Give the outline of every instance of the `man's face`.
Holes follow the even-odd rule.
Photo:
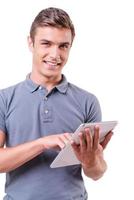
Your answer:
[[[53,77],[57,77],[62,74],[61,73],[62,69],[66,63],[68,59],[69,53],[71,47],[72,39],[71,31],[70,29],[62,28],[63,29],[52,27],[38,27],[35,34],[34,43],[29,37],[28,39],[29,47],[33,55],[33,68],[32,72],[36,75],[36,77]]]

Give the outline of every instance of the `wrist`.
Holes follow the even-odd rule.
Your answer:
[[[95,161],[91,164],[82,164],[82,167],[85,175],[93,179],[93,180],[97,180],[101,177],[102,177],[105,172],[107,168],[107,165],[104,159],[101,159],[101,161],[99,160]]]
[[[37,145],[39,146],[42,151],[42,152],[47,149],[45,144],[44,143],[43,138],[40,138],[36,140]]]

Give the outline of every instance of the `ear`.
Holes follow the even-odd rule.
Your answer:
[[[33,52],[33,42],[30,36],[27,37],[28,46],[30,51]]]

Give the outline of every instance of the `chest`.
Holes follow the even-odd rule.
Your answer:
[[[64,95],[58,96],[54,96],[46,97],[42,95],[36,94],[37,95],[33,95],[31,99],[30,96],[24,98],[20,98],[13,100],[8,109],[6,116],[6,124],[8,139],[8,145],[11,146],[36,139],[37,138],[52,134],[57,134],[65,132],[70,132],[70,133],[74,132],[77,127],[82,123],[84,122],[85,118],[84,112],[79,104],[75,100],[75,98],[69,99]]]

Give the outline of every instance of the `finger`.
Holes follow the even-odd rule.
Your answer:
[[[113,132],[109,132],[105,137],[105,139],[100,143],[103,148],[104,150],[111,139],[112,135],[113,137]]]
[[[100,132],[99,126],[95,126],[94,129],[93,143],[93,148],[95,151],[98,147],[99,143],[99,130]]]
[[[80,145],[76,144],[72,139],[71,144],[71,145],[77,158],[79,159],[80,155]]]
[[[58,139],[58,145],[62,150],[64,148],[66,144],[65,142],[66,141],[62,139],[64,138],[60,137]]]
[[[87,149],[88,151],[92,149],[92,137],[90,131],[90,129],[85,129],[86,141]]]
[[[76,151],[79,152],[80,146],[81,145],[76,144],[72,139],[71,144],[72,148]]]
[[[87,146],[85,137],[85,133],[83,132],[84,133],[80,132],[79,134],[80,144],[80,149],[81,153],[85,152]]]
[[[68,143],[70,143],[68,142],[72,140],[71,134],[67,133],[65,133],[60,135],[60,139],[64,144],[65,145]]]
[[[65,136],[66,135],[63,134],[59,135],[58,140],[58,144],[62,150],[63,147],[64,148],[69,141]]]
[[[73,140],[72,139],[72,134],[74,133],[64,133],[65,138],[69,141]]]

